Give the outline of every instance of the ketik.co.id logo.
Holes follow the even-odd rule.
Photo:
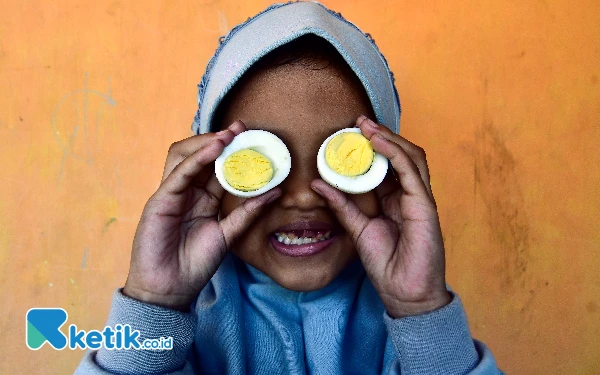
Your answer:
[[[92,330],[88,331],[80,330],[73,323],[69,327],[67,338],[60,329],[68,319],[68,313],[63,308],[32,308],[27,312],[26,321],[26,343],[29,349],[38,350],[47,342],[55,349],[60,350],[65,349],[67,345],[71,349],[98,349],[103,346],[107,349],[125,350],[130,349],[157,350],[171,350],[173,345],[173,337],[161,337],[157,339],[146,339],[140,343],[139,339],[140,331],[134,330],[127,324],[118,324],[114,327],[106,326],[103,331]]]
[[[65,310],[61,309],[52,309],[30,309],[27,314],[26,321],[26,342],[28,347],[33,350],[39,349],[47,342],[55,349],[64,349],[67,345],[67,337],[60,331],[60,327],[67,321],[67,314]]]

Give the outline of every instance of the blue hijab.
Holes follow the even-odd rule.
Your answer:
[[[214,130],[212,123],[213,117],[220,102],[251,66],[271,51],[304,35],[312,34],[322,38],[333,46],[360,80],[369,98],[378,123],[386,126],[394,132],[399,134],[401,110],[399,96],[394,83],[394,77],[385,58],[380,52],[371,36],[362,32],[358,27],[343,18],[340,13],[334,12],[315,2],[292,2],[284,4],[275,4],[243,23],[234,27],[228,34],[220,39],[220,45],[207,65],[206,71],[198,86],[198,108],[191,128],[195,134],[202,134]]]
[[[296,292],[283,288],[264,273],[240,260],[234,253],[229,253],[215,274],[199,296],[194,307],[198,318],[195,342],[190,361],[200,361],[202,370],[212,374],[244,374],[248,373],[273,374],[351,374],[388,374],[396,355],[383,320],[384,306],[366,274],[359,259],[352,263],[324,288],[309,292]]]

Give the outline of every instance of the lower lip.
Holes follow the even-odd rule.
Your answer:
[[[298,245],[287,245],[278,241],[275,236],[271,236],[270,241],[275,250],[284,255],[289,256],[296,257],[300,257],[314,255],[323,251],[333,243],[335,239],[335,236],[329,239],[320,241],[313,243],[304,244]]]

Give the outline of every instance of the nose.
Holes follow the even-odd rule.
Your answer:
[[[282,189],[282,195],[279,200],[279,204],[285,208],[293,208],[304,211],[308,211],[320,208],[328,208],[326,200],[319,195],[310,187],[310,183],[316,178],[320,178],[316,165],[316,160],[304,160],[300,161],[292,159],[292,168],[289,175],[280,186]]]

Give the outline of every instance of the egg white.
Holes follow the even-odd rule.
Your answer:
[[[325,157],[327,145],[334,137],[342,133],[351,132],[362,134],[360,128],[347,128],[336,132],[327,138],[322,144],[318,152],[317,159],[317,165],[318,171],[322,179],[332,186],[347,193],[354,194],[358,194],[365,193],[374,189],[382,182],[386,175],[388,167],[388,160],[381,154],[374,152],[374,157],[371,166],[367,172],[361,175],[352,177],[339,174],[330,168],[327,163]]]
[[[263,130],[248,130],[237,135],[230,144],[226,146],[221,154],[215,161],[215,173],[219,182],[224,189],[233,195],[240,197],[248,198],[260,195],[279,185],[288,176],[291,169],[291,157],[288,148],[278,137],[271,133]],[[260,153],[270,160],[273,171],[273,177],[266,185],[254,191],[244,191],[238,190],[231,186],[224,177],[223,166],[226,159],[233,153],[245,149],[250,149]]]

